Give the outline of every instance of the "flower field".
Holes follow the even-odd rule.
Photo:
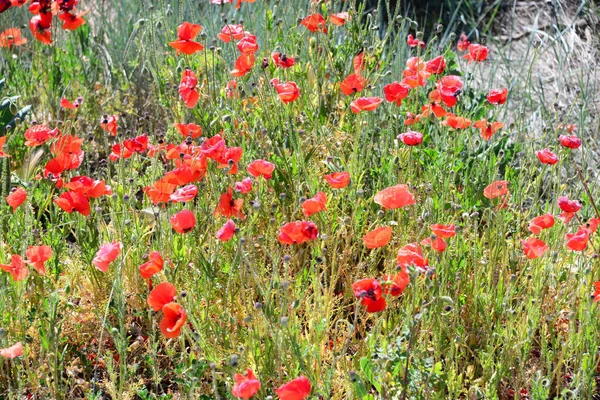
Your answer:
[[[557,70],[542,78],[534,67],[559,46],[570,50],[567,33],[588,28],[576,23],[530,41],[531,55],[519,61],[507,54],[491,28],[501,3],[490,2],[475,21],[455,12],[449,20],[422,21],[411,5],[382,1],[375,7],[359,1],[202,0],[101,2],[78,0],[0,0],[0,399],[600,399],[600,284],[598,228],[600,224],[598,90],[595,70]],[[566,103],[546,86],[567,76],[579,84],[562,88],[572,99]],[[600,15],[595,4],[584,2],[577,12],[584,16]],[[584,36],[597,45],[600,34],[589,27]],[[569,53],[553,52],[566,63]]]

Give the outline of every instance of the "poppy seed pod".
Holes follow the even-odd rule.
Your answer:
[[[233,354],[230,359],[230,364],[232,367],[236,367],[237,366],[239,361],[238,359],[238,355],[234,354]]]

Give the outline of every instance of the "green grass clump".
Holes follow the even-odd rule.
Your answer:
[[[8,187],[0,200],[0,264],[9,265],[13,254],[32,261],[30,246],[48,246],[53,250],[42,275],[32,263],[26,279],[15,281],[9,272],[0,273],[0,349],[21,342],[24,354],[12,359],[0,357],[0,397],[120,399],[231,398],[236,374],[252,369],[262,384],[255,398],[277,397],[275,389],[300,375],[311,382],[310,398],[350,399],[591,398],[597,394],[599,323],[597,306],[590,297],[599,278],[596,234],[591,232],[584,251],[569,250],[566,235],[592,229],[598,215],[594,156],[597,127],[583,124],[597,95],[584,82],[568,113],[550,112],[543,99],[536,109],[538,82],[531,66],[544,55],[544,45],[532,46],[529,67],[512,76],[498,76],[495,71],[513,71],[494,46],[485,62],[468,62],[456,47],[459,35],[441,26],[423,34],[414,18],[401,17],[399,7],[383,27],[376,9],[363,18],[364,5],[357,2],[264,1],[236,5],[181,0],[173,2],[121,2],[119,10],[103,2],[82,2],[77,9],[89,9],[85,26],[66,32],[55,17],[52,46],[39,43],[24,29],[28,44],[0,49],[0,75],[7,78],[2,92],[22,105],[31,103],[31,117],[7,131],[2,180]],[[384,97],[384,87],[410,76],[406,61],[415,56],[427,61],[440,56],[446,61],[443,74],[427,73],[399,104],[383,101],[374,111],[352,112],[353,102],[362,97]],[[173,338],[160,325],[166,310],[154,312],[147,302],[150,291],[166,281],[176,287],[173,302],[185,309],[187,321]],[[226,23],[243,25],[259,44],[251,70],[239,78],[231,74],[240,52],[235,41],[223,42],[216,37]],[[429,265],[398,265],[398,252],[408,244],[437,239],[429,227],[435,223],[456,226],[444,252],[419,244]],[[411,281],[397,297],[385,293],[386,309],[371,313],[365,307],[376,291],[354,292],[353,283],[370,277],[384,284],[399,272]],[[75,208],[90,204],[84,213],[58,206],[79,175],[111,187],[73,202]],[[196,39],[205,49],[191,55],[179,54],[167,44],[177,40],[177,27],[186,20],[204,26]],[[450,119],[427,111],[440,108],[471,121],[505,122],[487,141],[476,127],[454,128]],[[280,232],[285,223],[310,220],[319,230],[306,243],[287,245]],[[247,194],[232,190],[232,202],[222,196],[251,174],[246,169],[256,159],[274,164],[272,178],[252,177],[253,187]],[[174,190],[193,183],[198,193],[186,202],[151,201],[157,182]],[[405,207],[382,207],[378,192],[403,183],[416,203]],[[197,75],[198,103],[188,108],[180,98],[180,82],[187,68]],[[25,131],[39,124],[58,130],[41,146],[25,146]],[[391,227],[390,243],[373,250],[366,247],[362,236],[379,227]],[[26,23],[31,16],[25,6],[3,12],[0,30]],[[187,233],[176,233],[170,219],[183,209],[193,212],[196,223]],[[578,199],[582,206],[567,224],[560,220],[559,196]],[[162,270],[148,280],[141,277],[139,267],[151,259],[151,251],[163,254]],[[536,259],[525,257],[522,241],[534,236],[544,241],[549,250]],[[99,248],[114,241],[122,246],[104,273],[99,266]],[[529,230],[530,220],[547,212],[557,217],[554,226],[534,235]],[[277,81],[296,83],[300,96],[285,105],[276,92]],[[299,22],[312,13],[324,15],[327,32],[311,32]],[[339,84],[353,72],[365,79],[357,93],[343,94]],[[460,77],[461,90],[442,89],[442,101],[433,92],[442,76]],[[556,138],[567,134],[571,123],[583,144],[579,149],[563,148]],[[327,209],[307,216],[302,205],[322,191]],[[352,180],[345,188],[333,188],[323,177],[334,172],[348,172]],[[490,88],[510,87],[506,104],[492,105],[486,97]],[[15,188],[25,189],[28,197],[14,211],[3,199]],[[498,198],[484,194],[489,184],[506,179],[509,191]],[[398,136],[410,130],[423,134],[422,144],[407,147]],[[295,58],[295,65],[284,70],[273,64],[273,51]],[[553,165],[541,164],[535,151],[549,147],[560,161]],[[237,226],[230,241],[217,240],[218,232],[230,218]],[[195,123],[203,133],[183,138],[175,123]],[[59,150],[66,134],[82,138],[81,149]],[[67,154],[73,165],[57,175],[51,164]],[[330,15],[348,11],[350,18],[342,27],[329,22]],[[408,47],[407,36],[430,38],[424,46]],[[229,152],[208,151],[219,135]],[[80,98],[75,109],[61,107],[60,100]],[[119,128],[110,134],[109,117],[115,117]],[[544,128],[533,133],[529,123],[533,118]],[[492,20],[477,21],[486,33]]]

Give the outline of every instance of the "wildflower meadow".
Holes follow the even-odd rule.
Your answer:
[[[0,0],[0,399],[278,399],[600,399],[600,189],[600,56],[600,10],[595,2],[454,1],[270,0]]]

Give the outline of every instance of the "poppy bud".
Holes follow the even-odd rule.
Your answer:
[[[6,125],[5,129],[7,133],[8,132],[12,130],[12,126],[10,125]]]
[[[283,316],[285,317],[281,317],[280,321],[282,326],[285,327],[287,327],[289,319],[290,318]]]
[[[0,338],[2,338],[6,337],[6,329],[4,328],[0,328]]]
[[[285,200],[286,198],[286,193],[281,193],[279,196],[280,200]]]
[[[411,20],[411,22],[410,20],[411,26],[413,29],[417,29],[418,27],[418,22],[416,21]]]
[[[185,298],[187,296],[187,292],[184,290],[185,291],[181,291],[180,296],[180,297]]]
[[[286,255],[283,256],[283,261],[285,262],[289,262],[291,260],[291,256],[286,254]]]
[[[238,364],[238,356],[235,354],[231,356],[230,360],[230,364],[232,367],[236,367]]]
[[[269,59],[266,57],[262,59],[261,69],[262,67],[262,69],[266,69],[268,67],[269,63]]]
[[[258,235],[257,238],[257,242],[259,243],[263,243],[264,241],[264,236],[262,235]],[[240,228],[235,228],[238,229]]]
[[[287,290],[289,286],[289,282],[287,281],[283,281],[281,284],[282,289]]]
[[[254,308],[257,310],[261,310],[262,308],[262,304],[261,302],[257,302],[254,304]]]
[[[443,26],[442,24],[438,24],[436,27],[436,31],[437,33],[441,33],[442,32],[444,27]]]
[[[241,239],[240,237],[240,244],[244,245],[246,243],[246,239],[242,237]]]
[[[453,309],[452,308],[450,305],[446,305],[448,306],[445,306],[444,310],[447,312],[449,312]]]

